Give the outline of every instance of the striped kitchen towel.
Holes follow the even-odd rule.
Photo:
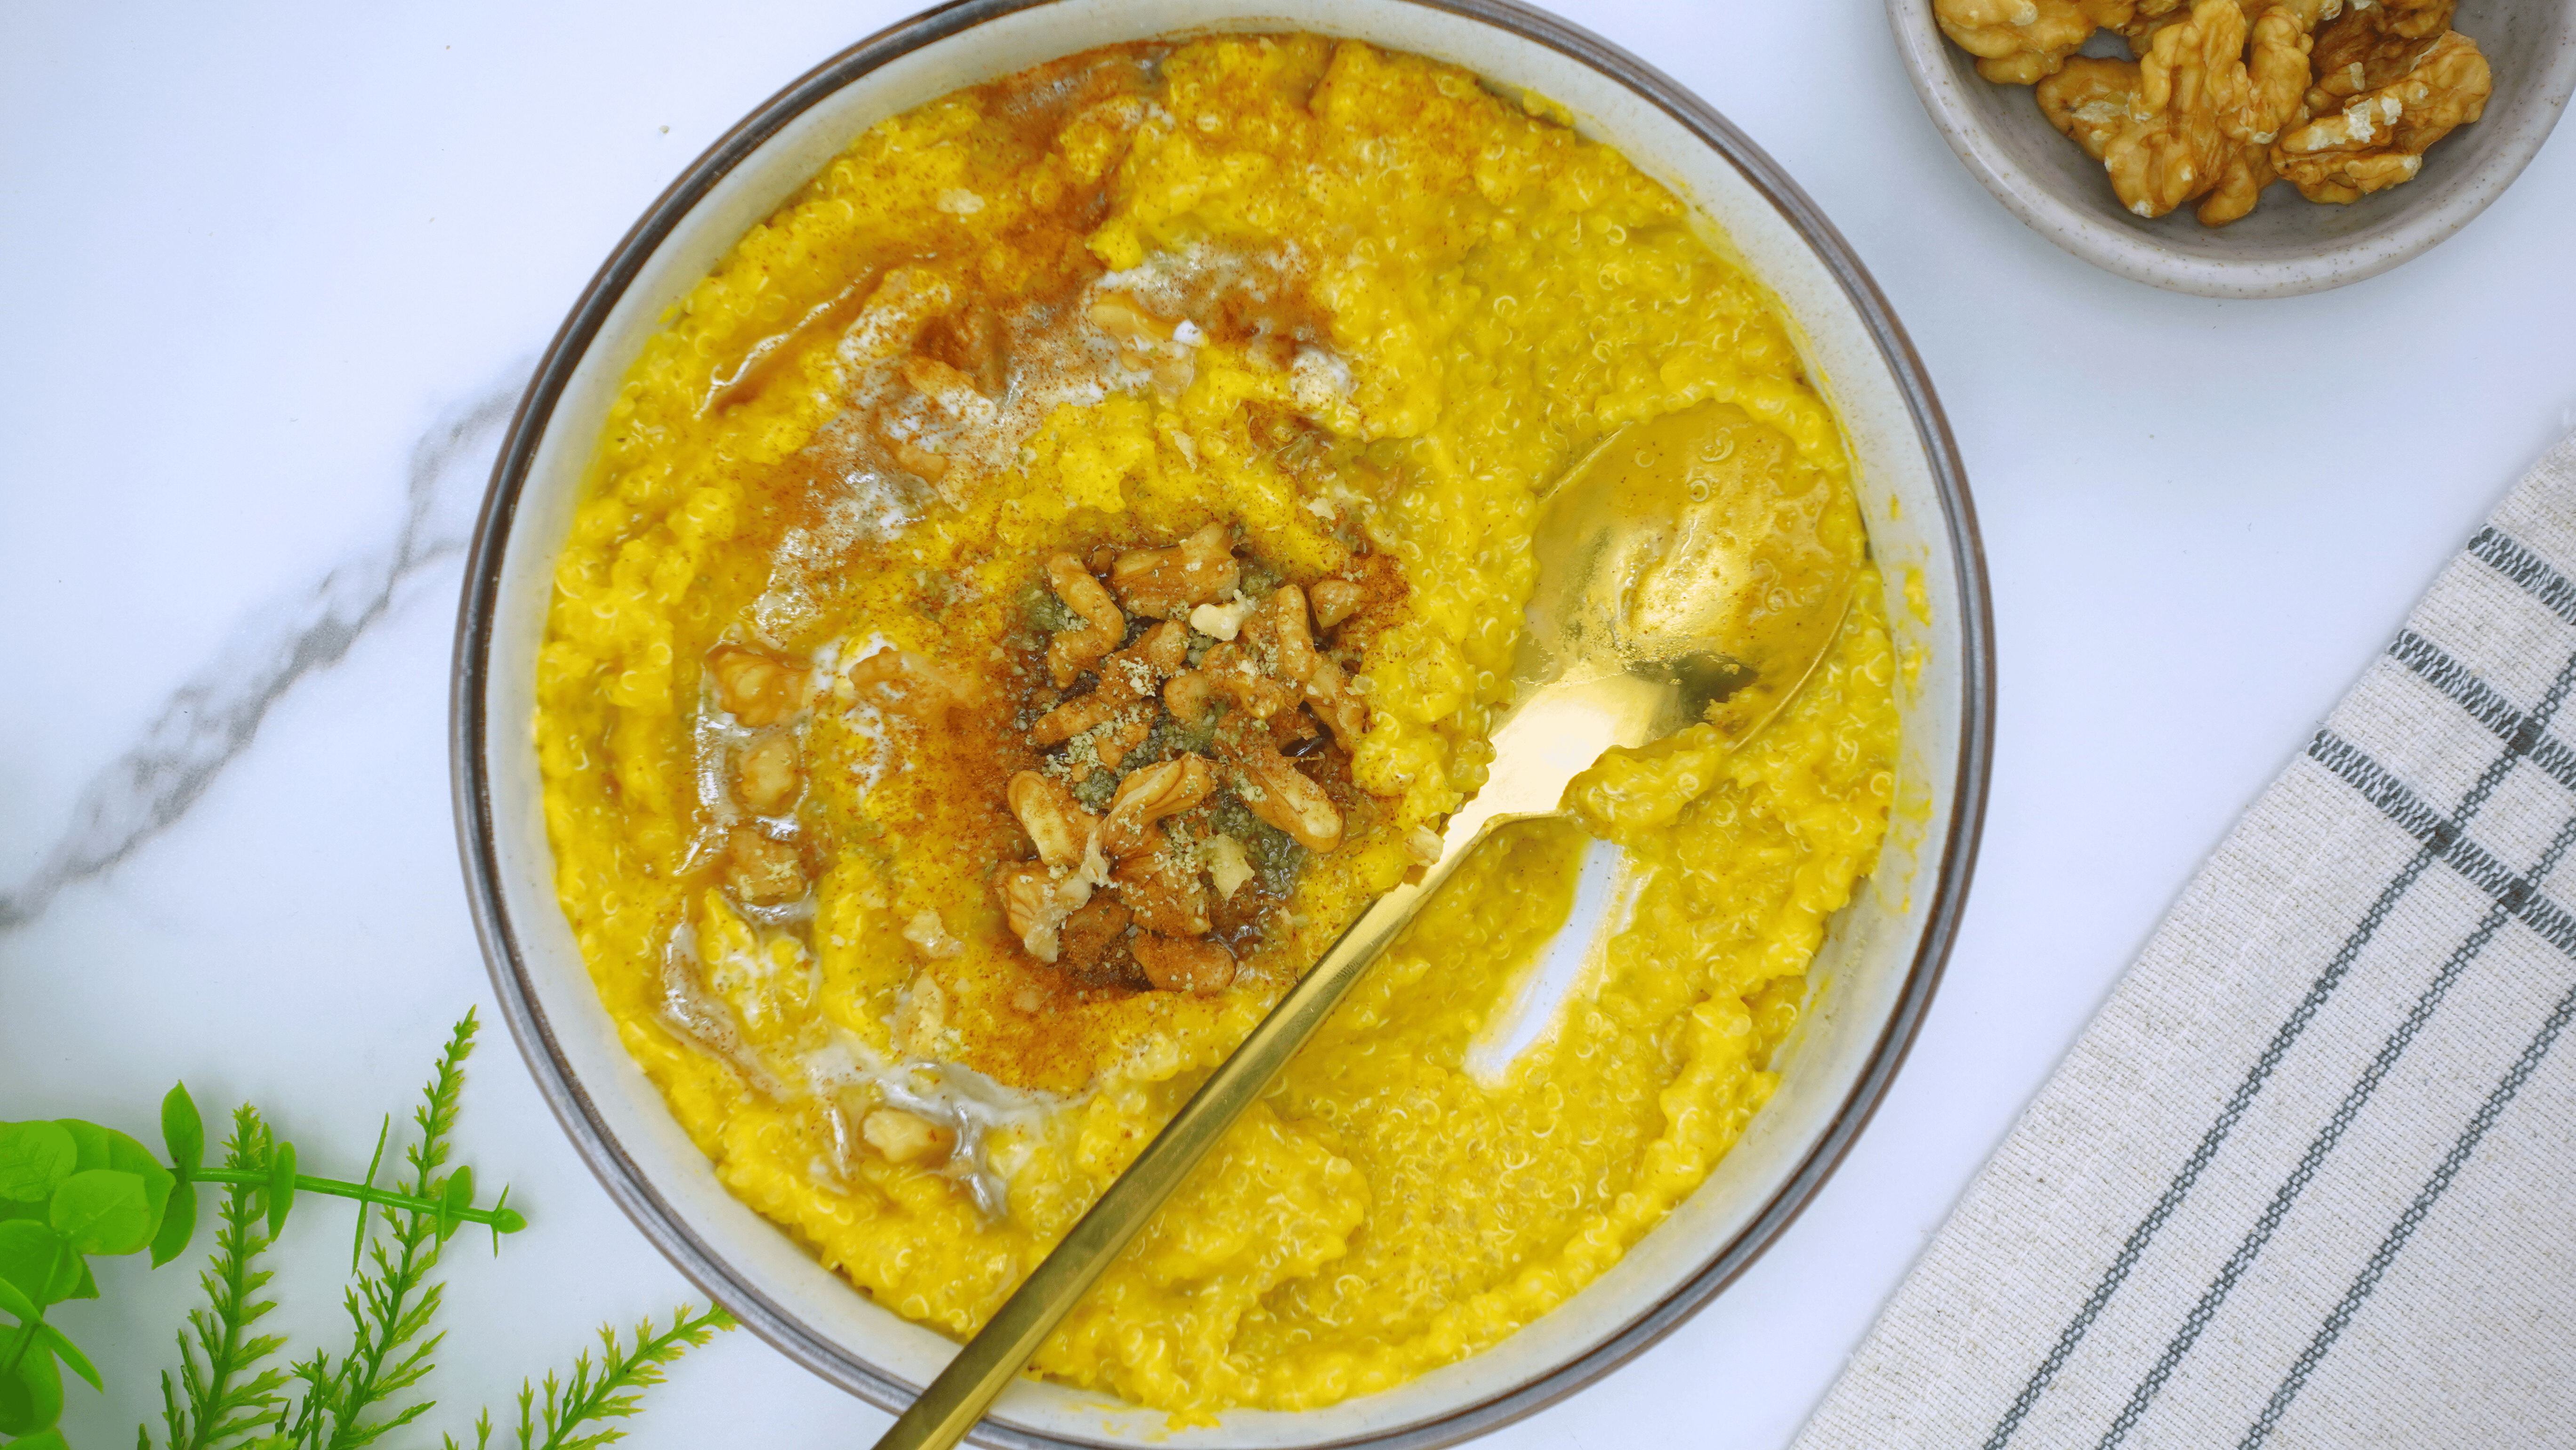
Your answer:
[[[1896,1450],[1900,1447],[2460,1447],[2576,1445],[2576,1033],[2576,577],[2576,436],[2546,456],[2441,575],[2402,631],[2191,884],[2125,979],[1955,1210],[1798,1440],[1796,1450]]]

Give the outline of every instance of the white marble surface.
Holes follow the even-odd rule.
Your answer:
[[[580,3],[0,7],[0,261],[9,279],[0,407],[0,623],[12,687],[0,693],[0,1115],[78,1114],[146,1129],[159,1092],[183,1075],[205,1103],[268,1103],[311,1162],[362,1163],[376,1115],[408,1099],[447,1020],[490,997],[455,867],[443,726],[459,553],[508,405],[577,289],[646,202],[726,125],[806,67],[905,12],[904,0]],[[1703,1315],[1605,1383],[1488,1441],[1509,1445],[1784,1444],[1943,1214],[2202,857],[2380,645],[2437,564],[2547,443],[2576,424],[2576,141],[2564,136],[2467,232],[2389,276],[2316,298],[2232,305],[2164,294],[2096,272],[2016,224],[1964,174],[1920,114],[1875,4],[1565,4],[1566,12],[1696,87],[1782,161],[1844,230],[1914,333],[1956,425],[1982,511],[1998,609],[2002,697],[1993,808],[1968,924],[1927,1028],[1873,1128],[1788,1237]],[[468,1098],[467,1154],[535,1217],[502,1261],[456,1257],[438,1426],[574,1350],[599,1320],[666,1308],[688,1289],[613,1209],[567,1148],[504,1040],[489,1040]],[[635,1432],[636,1444],[865,1444],[885,1421],[739,1334],[686,1363]],[[75,1388],[66,1425],[81,1445],[124,1443],[150,1403],[190,1282],[114,1266],[108,1300],[63,1315],[116,1379],[111,1402]]]

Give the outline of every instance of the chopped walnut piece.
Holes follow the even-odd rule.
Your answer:
[[[1042,747],[1060,744],[1101,726],[1136,704],[1136,697],[1123,689],[1105,682],[1100,688],[1066,701],[1043,714],[1031,728],[1031,740]]]
[[[754,815],[776,815],[790,805],[803,785],[800,754],[795,736],[783,732],[767,735],[740,750],[735,757],[734,789],[737,800]]]
[[[2273,165],[2311,201],[2342,203],[2412,178],[2419,171],[2423,152],[2457,126],[2478,120],[2494,86],[2490,65],[2471,39],[2451,30],[2413,51],[2402,69],[2345,104],[2339,113],[2325,115],[2283,135],[2271,152]],[[2374,72],[2364,63],[2364,79],[2387,71]]]
[[[1225,750],[1232,783],[1243,802],[1258,817],[1314,852],[1327,852],[1339,846],[1344,825],[1339,812],[1321,786],[1302,773],[1265,738],[1244,733],[1220,731],[1220,742]]]
[[[1186,725],[1196,726],[1204,721],[1213,702],[1214,686],[1209,676],[1197,669],[1179,672],[1167,683],[1163,695],[1165,707],[1177,720]]]
[[[1131,612],[1158,619],[1185,618],[1194,606],[1216,600],[1235,589],[1239,574],[1226,525],[1212,522],[1175,545],[1166,548],[1131,550],[1118,556],[1111,566],[1111,585]]]
[[[947,931],[944,923],[936,912],[925,909],[919,911],[908,921],[901,934],[905,940],[931,959],[947,959],[963,955],[964,945]]]
[[[1144,826],[1145,846],[1122,860],[1112,875],[1113,884],[1133,915],[1134,923],[1146,931],[1182,938],[1203,935],[1210,929],[1206,889],[1199,879],[1194,853],[1172,844],[1160,825]]]
[[[1345,751],[1355,751],[1368,730],[1369,714],[1364,701],[1341,666],[1329,657],[1319,655],[1303,686],[1305,698]]]
[[[1078,970],[1095,970],[1111,957],[1114,948],[1127,931],[1131,920],[1131,911],[1114,897],[1104,893],[1094,895],[1083,907],[1071,913],[1060,926],[1060,963]]]
[[[1198,672],[1211,687],[1258,720],[1265,720],[1294,706],[1297,696],[1263,670],[1240,640],[1214,646],[1202,658]]]
[[[741,724],[753,727],[776,725],[792,716],[803,704],[806,673],[762,652],[730,644],[718,646],[708,654],[708,669],[714,680],[718,704]]]
[[[1070,554],[1058,554],[1047,562],[1046,573],[1050,585],[1066,607],[1086,622],[1083,627],[1057,631],[1048,643],[1047,658],[1050,677],[1058,689],[1068,687],[1084,671],[1117,646],[1124,637],[1127,622],[1104,586]]]
[[[952,1131],[912,1113],[890,1108],[879,1108],[869,1112],[862,1121],[860,1137],[889,1162],[901,1165],[929,1159],[945,1160],[953,1150],[955,1138]]]
[[[723,860],[723,877],[727,890],[739,901],[756,906],[772,906],[791,901],[805,894],[806,882],[801,860],[793,845],[771,840],[754,830],[737,828],[728,834]]]
[[[1364,592],[1359,584],[1340,579],[1325,579],[1318,582],[1307,591],[1316,626],[1328,631],[1337,627],[1357,611],[1363,601]]]
[[[1120,767],[1127,755],[1144,744],[1150,737],[1153,723],[1150,709],[1138,708],[1127,711],[1091,739],[1092,753],[1098,764],[1114,771]]]
[[[1977,70],[1987,81],[2028,85],[2056,72],[2064,61],[2101,26],[2128,26],[2137,8],[2133,0],[1933,0],[1936,23],[1950,39],[1977,58]]]
[[[1149,933],[1140,933],[1134,940],[1132,949],[1139,965],[1152,985],[1161,990],[1214,994],[1231,984],[1236,969],[1233,957],[1219,944],[1206,938],[1176,939]]]
[[[1442,835],[1424,825],[1416,824],[1407,831],[1405,844],[1408,855],[1417,863],[1425,866],[1437,862],[1442,853]]]
[[[1099,758],[1113,766],[1150,734],[1152,711],[1147,703],[1165,678],[1178,671],[1187,661],[1188,630],[1168,622],[1155,626],[1130,647],[1098,661],[1099,685],[1090,692],[1066,701],[1043,714],[1032,728],[1032,740],[1041,746],[1059,744],[1115,721],[1114,736],[1121,743],[1115,755],[1104,749]]]
[[[1004,868],[996,878],[1009,926],[1028,952],[1042,962],[1054,963],[1059,957],[1059,928],[1065,920],[1091,900],[1092,884],[1084,875],[1035,863],[1022,863]]]
[[[855,662],[846,673],[850,683],[882,708],[927,727],[944,727],[956,710],[983,702],[984,686],[978,677],[943,667],[921,655],[888,647]]]
[[[1220,898],[1229,901],[1245,882],[1251,879],[1253,870],[1242,842],[1231,835],[1215,835],[1202,842],[1202,854],[1206,871]]]
[[[1302,684],[1314,667],[1317,656],[1312,643],[1307,600],[1303,590],[1290,583],[1273,592],[1245,623],[1240,640],[1266,675],[1286,686]]]
[[[1020,771],[1011,778],[1006,793],[1011,810],[1035,845],[1041,861],[1050,866],[1072,866],[1080,863],[1101,821],[1081,806],[1065,783],[1032,771]]]
[[[1146,829],[1153,823],[1202,803],[1215,788],[1215,772],[1210,760],[1195,754],[1183,754],[1161,764],[1139,769],[1120,783],[1100,832],[1101,849],[1110,857],[1122,859],[1151,845]]]
[[[1149,698],[1164,680],[1187,665],[1190,632],[1184,625],[1165,621],[1150,628],[1132,646],[1109,656],[1098,668],[1103,682],[1120,685],[1137,698]]]
[[[1259,607],[1257,601],[1238,598],[1226,603],[1199,604],[1189,612],[1188,623],[1193,630],[1221,641],[1230,641],[1235,639],[1245,619]]]
[[[1164,341],[1172,337],[1173,325],[1152,314],[1130,295],[1115,291],[1099,293],[1089,308],[1090,319],[1095,326],[1112,337],[1127,343]]]

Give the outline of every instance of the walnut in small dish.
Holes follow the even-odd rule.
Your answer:
[[[1990,81],[2031,84],[2047,120],[2103,164],[2121,205],[2141,217],[2156,219],[2191,201],[2202,224],[2220,227],[2249,213],[2272,180],[2287,179],[2310,201],[2344,203],[2415,177],[2426,149],[2458,126],[2478,119],[2492,90],[2492,71],[2473,40],[2450,28],[2453,0],[2079,0],[1935,0],[1936,18],[1952,40],[1979,57],[1978,70]],[[2134,60],[2075,54],[2099,25],[2125,38]]]

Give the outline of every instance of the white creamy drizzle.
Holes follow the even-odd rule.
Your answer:
[[[745,1041],[730,1006],[705,987],[694,927],[685,921],[675,929],[665,954],[660,1018],[673,1032],[733,1069],[752,1089],[776,1100],[784,1096],[782,1084]]]
[[[836,1111],[835,1135],[844,1173],[860,1150],[847,1130],[849,1113],[861,1103],[879,1104],[913,1114],[948,1129],[954,1135],[954,1150],[937,1172],[962,1184],[988,1218],[1007,1217],[1008,1178],[1056,1114],[1080,1100],[1013,1088],[969,1067],[924,1059],[892,1059],[847,1030],[836,1030],[832,1041],[803,1055],[799,1063],[809,1092],[830,1102]]]
[[[939,1125],[954,1135],[949,1159],[934,1171],[959,1183],[988,1217],[1007,1217],[1009,1179],[1059,1113],[1088,1099],[1014,1088],[963,1065],[915,1057],[893,1058],[845,1029],[834,1028],[830,1040],[776,1068],[746,1040],[733,1005],[710,988],[695,929],[685,922],[673,931],[665,959],[660,1019],[672,1032],[732,1069],[751,1089],[775,1101],[811,1100],[820,1104],[833,1132],[837,1173],[847,1177],[861,1152],[855,1121],[875,1106],[893,1107]],[[772,942],[758,939],[746,952],[732,954],[715,971],[774,976],[777,965],[766,956]],[[818,972],[809,952],[804,958],[814,986],[820,987]]]

